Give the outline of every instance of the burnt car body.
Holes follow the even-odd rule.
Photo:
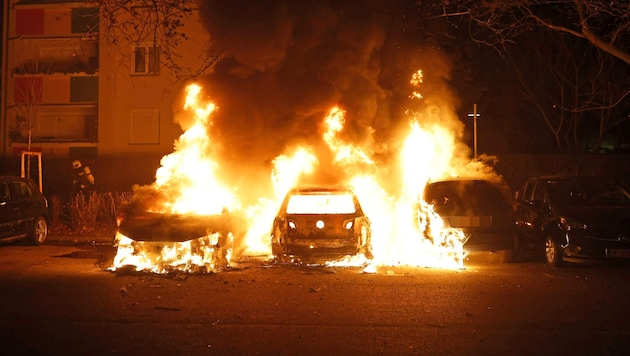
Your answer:
[[[507,251],[512,252],[514,245],[516,234],[510,198],[511,194],[507,186],[488,180],[480,179],[454,178],[427,182],[424,191],[424,198],[426,202],[433,205],[434,210],[444,221],[445,225],[462,230],[466,238],[464,245],[464,251],[468,253],[482,251]]]
[[[32,244],[38,245],[44,243],[48,234],[48,225],[49,219],[48,204],[47,200],[32,180],[27,178],[4,176],[0,176],[0,242],[11,242],[19,240],[26,240]]]
[[[335,259],[350,255],[364,254],[368,258],[372,258],[371,235],[371,228],[369,219],[364,213],[358,200],[352,189],[348,187],[338,187],[319,186],[315,187],[297,187],[290,190],[286,195],[273,223],[271,234],[272,255],[280,260],[302,261],[324,259]]]
[[[240,239],[242,234],[239,227],[243,222],[236,223],[236,214],[225,211],[219,214],[207,215],[160,213],[146,211],[130,208],[128,205],[118,217],[119,224],[114,243],[119,252],[114,260],[115,264],[143,266],[150,265],[152,270],[169,270],[184,269],[200,271],[206,271],[228,267],[228,253],[234,249],[234,239]],[[133,256],[122,260],[118,256]]]
[[[630,259],[630,195],[627,190],[614,181],[606,178],[587,176],[543,176],[528,179],[517,193],[515,200],[514,213],[519,236],[519,249],[526,252],[533,251],[532,256],[544,255],[546,263],[551,266],[560,267],[565,261],[578,262],[595,259]]]

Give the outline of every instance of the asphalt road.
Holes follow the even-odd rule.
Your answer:
[[[237,267],[216,273],[159,275],[124,271],[107,271],[115,250],[109,245],[50,245],[44,246],[0,245],[0,354],[85,355],[293,355],[406,354],[439,355],[625,355],[630,349],[630,267],[601,264],[588,264],[559,269],[548,268],[541,263],[468,263],[463,271],[404,267],[381,267],[373,274],[362,273],[361,268],[299,267],[273,264],[257,259],[242,260]]]

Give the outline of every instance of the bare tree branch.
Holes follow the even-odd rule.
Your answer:
[[[102,21],[101,31],[108,42],[120,53],[124,56],[130,56],[128,45],[137,46],[148,43],[160,50],[160,64],[169,70],[176,81],[185,81],[193,78],[208,70],[220,57],[221,51],[213,49],[208,39],[206,44],[199,45],[200,51],[197,56],[199,68],[190,68],[182,64],[183,55],[178,49],[182,43],[189,41],[190,37],[185,31],[186,24],[190,23],[192,14],[198,9],[198,0],[98,0],[100,5]]]
[[[486,30],[490,36],[476,37],[478,41],[500,48],[506,43],[536,26],[545,28],[551,31],[562,32],[585,40],[601,50],[621,60],[630,65],[630,6],[627,1],[593,0],[485,0],[452,1],[444,0],[438,3],[430,5],[426,2],[418,1],[419,6],[433,8],[432,15],[426,17],[427,20],[441,17],[446,18],[457,16],[468,16],[472,22],[482,29]]]

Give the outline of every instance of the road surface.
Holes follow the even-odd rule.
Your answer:
[[[539,263],[470,263],[460,271],[399,266],[379,267],[375,273],[362,273],[361,268],[336,268],[277,265],[255,258],[242,260],[235,268],[208,274],[176,274],[160,275],[127,271],[112,272],[107,270],[115,252],[109,245],[48,245],[42,246],[0,245],[0,350],[2,354],[151,355],[358,355],[371,354],[412,355],[625,355],[630,348],[630,267],[591,263],[556,270]]]

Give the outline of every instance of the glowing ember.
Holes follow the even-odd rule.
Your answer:
[[[415,87],[418,87],[423,81],[423,74],[421,70],[418,70],[417,72],[412,75],[412,79],[410,80],[410,84]],[[421,99],[422,99],[422,95],[419,92],[413,91],[411,95],[412,98]]]

